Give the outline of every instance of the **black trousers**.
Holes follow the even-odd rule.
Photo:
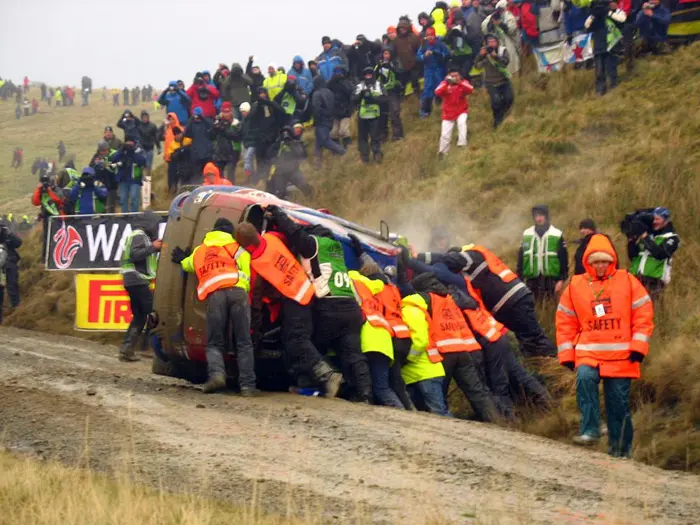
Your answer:
[[[404,135],[400,112],[401,110],[401,95],[398,93],[388,93],[388,100],[382,111],[380,118],[380,123],[381,139],[385,141],[388,136],[388,125],[391,124],[392,138],[396,140],[403,138]]]
[[[266,192],[273,194],[282,199],[286,198],[287,188],[289,184],[298,188],[306,197],[312,197],[312,189],[300,169],[294,169],[290,170],[282,169],[276,169],[274,174],[270,176],[267,182]]]
[[[556,283],[559,279],[541,276],[535,279],[529,279],[524,282],[532,292],[535,301],[556,299],[555,289]]]
[[[380,118],[368,119],[358,118],[358,146],[363,163],[369,163],[369,140],[371,137],[371,149],[375,161],[381,160],[381,141],[380,137],[381,133],[380,122]]]
[[[597,94],[602,95],[606,93],[608,88],[612,89],[616,87],[618,83],[618,58],[613,53],[607,52],[597,54],[594,58],[596,77],[596,90]]]
[[[313,327],[313,317],[310,305],[304,306],[290,299],[283,298],[280,311],[281,335],[281,340],[292,375],[296,378],[301,375],[313,377],[313,367],[323,358],[312,341]]]
[[[18,307],[20,303],[19,280],[19,270],[16,262],[7,261],[4,269],[6,280],[6,290],[11,304],[13,308]]]
[[[507,303],[497,312],[492,315],[501,323],[514,332],[519,342],[522,354],[527,357],[537,356],[554,357],[557,353],[554,345],[545,334],[536,317],[534,299],[531,294],[527,294],[513,304]]]
[[[153,297],[148,284],[138,285],[125,287],[130,298],[133,317],[125,336],[124,341],[124,345],[134,347],[139,336],[143,330],[147,321],[147,317],[153,310]]]
[[[490,422],[498,418],[498,411],[494,398],[485,383],[483,375],[483,355],[480,350],[475,352],[457,352],[443,354],[443,365],[445,372],[443,391],[446,397],[450,382],[454,378],[457,384],[467,398],[477,416],[481,421]]]
[[[511,397],[509,376],[508,375],[508,355],[512,353],[506,337],[502,336],[496,342],[489,342],[485,340],[481,342],[483,350],[484,364],[484,372],[486,377],[486,381],[497,403],[500,413],[509,418],[512,416],[512,411],[513,405]]]
[[[394,359],[394,363],[390,371],[390,385],[392,389],[397,395],[404,406],[405,410],[416,410],[408,393],[405,382],[401,373],[401,368],[406,362],[410,352],[411,342],[411,338],[398,339],[400,338],[393,338]]]
[[[509,81],[502,84],[494,86],[487,86],[487,88],[491,101],[492,110],[494,118],[494,129],[498,127],[502,122],[510,109],[514,101],[514,95],[512,89],[512,83]]]
[[[168,191],[173,192],[177,189],[178,181],[179,183],[178,163],[172,160],[168,162],[167,171],[167,179]]]

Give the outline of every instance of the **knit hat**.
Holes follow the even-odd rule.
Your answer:
[[[239,105],[239,110],[242,112],[248,112],[251,110],[251,106],[249,102],[244,102]]]
[[[428,37],[433,36],[433,38],[436,34],[435,29],[431,27],[425,30],[427,31],[425,33],[427,38]]]
[[[670,210],[664,207],[658,207],[656,208],[655,208],[653,213],[655,216],[659,216],[667,220],[671,218],[671,214]]]
[[[107,150],[109,149],[109,145],[106,141],[102,140],[98,142],[97,146],[98,150]]]
[[[105,132],[110,131],[108,132],[113,132],[113,128],[110,126],[106,126],[104,129]]]
[[[592,219],[588,218],[582,220],[579,224],[579,229],[587,229],[595,231],[597,231],[597,228],[595,223]]]
[[[223,102],[221,108],[222,112],[228,112],[232,111],[232,106],[231,102],[227,101],[225,102]]]
[[[322,39],[322,45],[329,44],[331,44],[331,38],[328,36],[323,36]]]
[[[588,263],[593,264],[597,262],[610,262],[610,263],[614,262],[614,257],[608,253],[599,251],[591,253],[588,257]]]
[[[397,29],[396,26],[389,26],[386,31],[387,34],[395,34],[397,33]]]
[[[217,219],[214,224],[213,230],[218,231],[224,232],[233,235],[234,231],[234,226],[231,221],[227,219],[222,217]]]
[[[146,110],[142,110],[140,114],[141,117],[147,116],[148,118],[149,114]]]

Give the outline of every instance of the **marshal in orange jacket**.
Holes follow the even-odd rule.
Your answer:
[[[650,297],[639,281],[625,270],[616,270],[617,255],[608,237],[597,233],[591,239],[583,257],[586,273],[572,277],[570,284],[562,294],[556,315],[556,329],[559,363],[575,363],[576,367],[583,365],[599,368],[601,377],[616,378],[640,378],[640,364],[629,360],[632,351],[647,355],[650,336],[653,331],[653,307]],[[605,252],[614,258],[603,278],[597,277],[595,270],[588,262],[589,255],[595,252]]]

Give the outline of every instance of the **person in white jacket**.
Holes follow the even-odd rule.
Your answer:
[[[481,29],[484,34],[496,34],[501,44],[507,49],[510,61],[507,67],[508,72],[512,75],[518,72],[521,66],[521,59],[519,43],[521,39],[517,20],[513,14],[508,11],[507,6],[507,0],[499,0],[496,4],[495,11],[482,22]]]

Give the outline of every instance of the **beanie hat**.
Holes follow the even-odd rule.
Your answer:
[[[396,26],[389,26],[386,31],[388,35],[389,34],[396,34],[397,30]]]
[[[588,218],[582,220],[579,224],[579,229],[589,229],[597,232],[597,228],[595,223],[592,219]]]
[[[610,262],[610,263],[614,262],[614,257],[608,253],[599,251],[591,253],[588,257],[588,263],[591,264],[598,262]]]
[[[671,214],[670,210],[664,207],[658,207],[656,208],[655,208],[653,213],[655,216],[659,216],[667,220],[671,218]]]
[[[113,128],[110,126],[106,126],[104,129],[105,132],[110,131],[108,132],[113,132]]]
[[[97,146],[98,150],[105,150],[109,149],[109,145],[106,141],[102,140],[98,142]]]
[[[239,109],[242,112],[248,112],[251,110],[251,106],[249,102],[244,102],[240,104]]]
[[[436,34],[435,29],[431,27],[427,29],[425,35],[426,33],[426,37],[431,36],[435,36]]]
[[[227,102],[223,102],[221,108],[222,111],[232,111],[232,106],[231,102],[225,101]]]
[[[146,110],[142,110],[140,114],[141,117],[148,116],[149,116],[149,114]]]
[[[329,44],[331,43],[331,38],[328,36],[323,36],[322,39],[322,45]]]
[[[227,219],[222,217],[217,219],[213,226],[213,230],[228,233],[233,236],[234,230],[234,226],[231,221]]]

